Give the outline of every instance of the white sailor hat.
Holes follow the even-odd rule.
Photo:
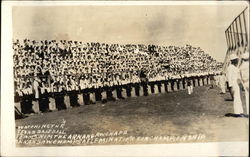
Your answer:
[[[230,60],[233,60],[238,59],[238,56],[235,54],[231,54],[230,56]]]
[[[250,53],[246,52],[242,54],[241,57],[241,58],[245,59],[249,59],[249,54]]]

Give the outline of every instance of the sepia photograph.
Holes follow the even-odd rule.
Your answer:
[[[237,5],[228,3],[201,4],[171,3],[159,5],[159,3],[113,4],[94,4],[64,5],[49,3],[45,5],[11,5],[11,27],[12,31],[10,44],[12,69],[8,69],[13,77],[10,81],[13,94],[10,106],[13,112],[15,139],[15,147],[20,148],[78,146],[151,145],[163,144],[225,142],[248,142],[249,138],[249,4],[243,1]]]

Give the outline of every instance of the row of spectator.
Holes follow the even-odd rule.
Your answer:
[[[14,56],[13,54],[14,64],[14,80],[16,92],[23,93],[28,91],[32,93],[35,87],[50,89],[50,91],[59,91],[64,89],[68,91],[94,87],[94,88],[140,82],[140,72],[145,73],[148,81],[156,81],[180,78],[192,76],[205,75],[217,73],[221,70],[222,64],[218,62],[206,53],[200,48],[194,47],[190,45],[186,45],[182,47],[172,46],[145,45],[143,44],[130,44],[124,45],[120,44],[90,43],[84,43],[80,41],[52,40],[38,41],[25,39],[24,41],[14,40],[13,43]]]

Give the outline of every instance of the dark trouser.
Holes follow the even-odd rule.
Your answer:
[[[34,113],[33,109],[32,108],[33,104],[32,103],[32,98],[29,96],[26,96],[22,97],[22,99],[20,103],[21,107],[22,114],[23,113],[25,114]]]
[[[193,83],[193,87],[196,87],[195,78],[192,78]]]
[[[90,95],[88,91],[86,90],[84,90],[83,93],[83,100],[85,105],[89,105],[90,103]]]
[[[143,92],[144,96],[148,96],[148,89],[147,82],[142,81],[144,82],[142,82]]]
[[[152,83],[149,83],[151,89],[151,93],[155,93],[154,87],[154,83],[150,82]]]
[[[56,107],[59,111],[60,110],[66,109],[66,106],[64,102],[64,97],[63,93],[55,93],[55,101]]]
[[[132,88],[131,90],[131,84],[128,84],[125,86],[127,97],[131,97],[131,92]]]
[[[113,91],[114,90],[113,87],[106,87],[107,96],[107,100],[110,101],[115,101],[116,100],[113,96],[112,90]]]
[[[171,80],[171,90],[174,91],[174,80]]]
[[[159,93],[163,92],[161,90],[161,86],[162,86],[160,82],[155,83],[157,84],[157,86]]]
[[[76,92],[75,91],[72,91],[70,94],[69,92],[70,104],[72,107],[80,106],[78,103],[78,97]]]
[[[94,90],[96,99],[96,101],[101,101],[102,99],[102,94],[101,96],[102,89],[100,88],[98,88]]]
[[[185,86],[185,80],[182,80],[183,89],[187,88]]]
[[[170,92],[168,90],[168,82],[166,81],[164,81],[164,87],[166,92]]]
[[[180,81],[179,80],[175,82],[177,82],[177,89],[180,90]]]
[[[47,94],[42,95],[44,94],[42,94],[40,99],[39,100],[39,109],[41,112],[45,112],[49,111],[49,98]]]
[[[115,87],[117,93],[117,97],[120,99],[124,99],[124,97],[122,95],[122,87],[119,85]]]
[[[135,92],[136,96],[140,96],[140,87],[139,83],[135,83]]]

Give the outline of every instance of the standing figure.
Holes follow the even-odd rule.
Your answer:
[[[39,98],[40,93],[39,92],[40,85],[41,81],[40,80],[37,76],[35,73],[33,86],[35,95],[35,100],[38,100]]]
[[[246,105],[247,115],[249,115],[249,52],[246,51],[246,52],[242,54],[241,58],[241,62],[239,67],[240,71],[240,76],[241,82],[243,86],[245,91],[245,95]]]
[[[211,85],[210,89],[213,89],[216,84],[215,75],[216,74],[212,74],[209,76],[207,77],[210,77],[210,81]]]
[[[191,81],[192,79],[191,78],[187,78],[187,85],[188,93],[190,96],[193,92],[193,87]]]
[[[230,58],[231,62],[228,67],[227,70],[228,83],[229,87],[229,91],[232,93],[233,97],[234,111],[235,117],[241,117],[242,113],[243,115],[243,110],[242,103],[240,95],[239,78],[239,69],[237,68],[238,62],[238,58],[236,54],[231,54]]]
[[[143,94],[144,96],[148,96],[148,81],[147,76],[144,69],[140,72],[140,73],[139,77],[140,75],[141,85],[143,89]]]
[[[221,94],[225,94],[226,92],[226,79],[224,74],[222,72],[221,75],[219,77],[219,83],[221,90]]]

